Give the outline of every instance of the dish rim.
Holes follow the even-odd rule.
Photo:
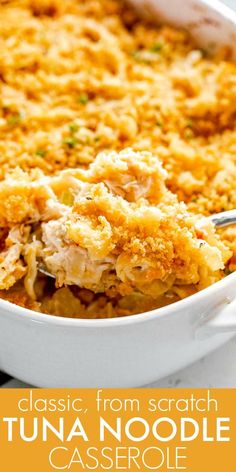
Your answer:
[[[236,11],[228,5],[220,0],[198,0],[198,2],[204,4],[212,10],[218,13],[227,20],[234,24],[236,28]]]
[[[183,299],[168,305],[145,312],[137,314],[120,317],[95,319],[85,318],[87,319],[64,317],[43,313],[22,307],[6,300],[0,298],[0,316],[10,316],[17,319],[18,321],[31,322],[46,325],[53,325],[59,327],[103,328],[110,328],[116,326],[122,326],[144,322],[153,321],[157,318],[161,319],[170,315],[176,314],[181,310],[185,310],[189,308],[193,302],[198,302],[204,298],[207,293],[210,296],[219,289],[223,291],[229,280],[236,279],[236,271],[219,281],[200,291]],[[198,0],[198,3],[206,6],[210,9],[218,13],[224,18],[236,27],[236,12],[229,6],[219,0]]]
[[[115,326],[122,326],[151,321],[179,313],[179,311],[188,309],[192,304],[193,302],[197,303],[203,299],[207,294],[209,297],[219,290],[223,291],[229,280],[235,279],[236,283],[236,271],[219,281],[192,295],[168,305],[145,312],[137,314],[120,317],[95,319],[87,318],[86,319],[80,318],[61,317],[61,316],[42,313],[37,311],[25,308],[3,299],[0,299],[0,316],[11,316],[25,322],[31,322],[46,325],[53,325],[59,327],[101,328],[111,328]]]

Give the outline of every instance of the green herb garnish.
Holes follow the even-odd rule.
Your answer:
[[[47,153],[47,151],[42,149],[38,149],[36,152],[36,155],[41,157],[45,157]]]
[[[76,123],[72,123],[69,125],[69,129],[71,133],[72,134],[74,134],[77,130],[78,132],[78,125]]]
[[[157,43],[154,43],[152,47],[150,48],[150,52],[156,53],[154,52],[160,52],[163,48],[163,43],[159,42],[155,42]]]
[[[88,103],[89,99],[88,94],[84,93],[82,94],[78,97],[78,102],[84,105]]]
[[[227,266],[224,270],[224,274],[226,275],[230,275],[232,272]]]
[[[7,118],[7,119],[8,124],[11,126],[16,126],[20,124],[23,118],[23,114],[19,112],[12,114]]]
[[[186,127],[188,128],[192,128],[193,126],[193,120],[189,119],[186,123]]]
[[[65,138],[63,142],[63,144],[68,146],[68,147],[72,149],[73,148],[75,148],[78,142],[78,140],[74,137],[73,136],[71,137]]]

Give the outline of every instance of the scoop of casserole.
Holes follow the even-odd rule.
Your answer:
[[[167,292],[174,286],[195,286],[200,289],[221,278],[221,271],[231,254],[218,237],[213,226],[207,218],[191,215],[183,202],[179,202],[176,195],[172,194],[165,185],[166,173],[157,157],[148,152],[136,152],[128,148],[120,152],[99,153],[88,169],[73,169],[62,171],[55,177],[46,177],[39,171],[33,171],[30,176],[18,169],[11,173],[0,184],[0,225],[6,230],[2,234],[2,243],[0,274],[0,289],[7,289],[20,279],[25,276],[25,287],[30,297],[35,298],[34,285],[38,270],[38,264],[42,264],[55,277],[57,286],[74,285],[96,292],[104,292],[107,296],[127,295],[137,291],[155,298]]]

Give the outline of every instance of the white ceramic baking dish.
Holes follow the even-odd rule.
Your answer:
[[[84,320],[53,317],[24,309],[0,299],[0,369],[35,386],[54,387],[130,387],[144,385],[169,374],[189,364],[208,353],[229,339],[236,331],[236,272],[210,287],[188,298],[166,307],[143,314],[116,319],[92,320]],[[226,7],[214,0],[131,0],[137,7],[154,17],[158,11],[158,16],[175,24],[188,27],[200,42],[212,47],[224,43],[236,48],[236,14]]]

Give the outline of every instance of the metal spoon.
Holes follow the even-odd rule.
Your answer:
[[[210,220],[212,221],[216,228],[219,228],[231,225],[232,224],[236,224],[236,209],[235,209],[223,212],[209,216]],[[48,271],[45,266],[41,263],[38,266],[38,271],[43,274],[49,277],[54,278],[56,277]]]
[[[216,214],[214,214],[209,217],[214,224],[217,228],[228,226],[232,224],[236,224],[236,209],[232,209],[234,210],[231,210],[223,212]]]

